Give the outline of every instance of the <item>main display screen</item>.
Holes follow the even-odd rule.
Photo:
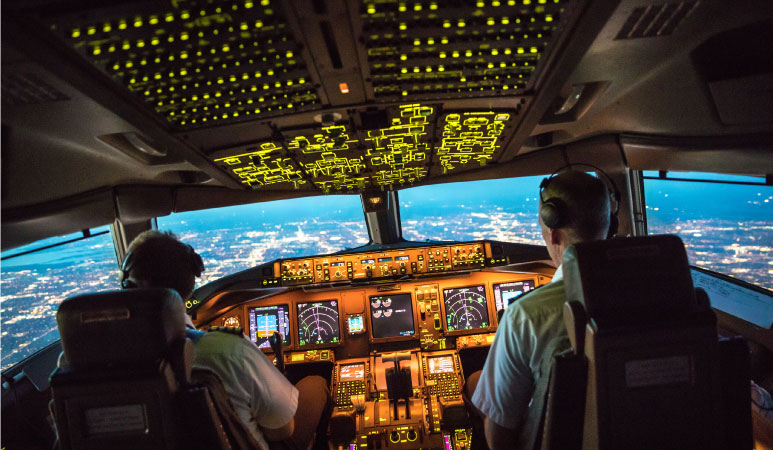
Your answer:
[[[317,345],[339,343],[340,339],[339,313],[337,301],[336,300],[297,304],[297,316],[299,339],[299,346]]]
[[[467,330],[481,328],[485,328],[489,326],[489,319],[487,301],[484,285],[446,289],[443,290],[445,307],[447,331]]]
[[[496,310],[506,309],[510,303],[523,294],[528,292],[534,289],[534,280],[526,280],[524,281],[510,282],[506,283],[494,284],[493,289],[494,293]]]
[[[454,373],[454,368],[453,357],[450,355],[446,355],[444,356],[432,357],[427,359],[428,368],[429,374]]]
[[[359,364],[355,364],[345,365],[340,366],[340,370],[339,379],[341,381],[356,380],[360,380],[364,379],[364,374],[365,366],[363,362]]]
[[[411,336],[415,334],[415,328],[411,294],[407,293],[398,294],[370,297],[370,309],[373,338],[383,338],[407,336]]]
[[[260,348],[270,348],[268,338],[275,332],[279,332],[282,338],[283,345],[290,345],[290,334],[289,306],[284,305],[266,306],[249,308],[248,312],[249,320],[249,331],[250,339]]]

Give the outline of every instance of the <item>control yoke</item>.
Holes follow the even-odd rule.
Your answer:
[[[394,402],[393,407],[393,413],[395,421],[399,419],[398,402],[402,398],[405,402],[405,415],[406,419],[410,419],[410,399],[413,393],[411,371],[410,366],[400,368],[400,362],[410,360],[411,356],[410,352],[404,352],[402,353],[396,353],[386,354],[382,356],[382,361],[385,363],[393,362],[394,367],[385,369],[385,374],[387,389],[387,393],[390,400]]]
[[[285,372],[285,367],[283,355],[282,342],[282,338],[279,332],[275,331],[272,335],[268,337],[268,341],[271,348],[274,353],[276,360],[276,366],[279,371],[284,374]]]

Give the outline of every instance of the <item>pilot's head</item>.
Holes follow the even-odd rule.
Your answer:
[[[173,233],[148,230],[136,237],[128,247],[127,255],[122,266],[122,279],[121,284],[123,288],[139,287],[143,288],[156,287],[175,289],[184,300],[192,295],[195,282],[195,277],[199,277],[204,269],[201,257],[194,251],[192,247],[179,241]]]
[[[556,264],[560,264],[564,249],[573,243],[605,239],[610,231],[610,220],[614,220],[610,213],[610,192],[601,180],[584,172],[568,170],[546,179],[540,184],[539,220],[543,236],[552,259]]]

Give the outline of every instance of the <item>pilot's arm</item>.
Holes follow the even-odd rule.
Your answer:
[[[534,387],[534,378],[529,365],[531,350],[535,344],[536,335],[530,321],[523,320],[521,313],[515,305],[507,309],[497,331],[471,402],[484,414],[484,430],[489,447],[493,450],[500,449],[512,449],[519,436],[521,425],[527,414]]]

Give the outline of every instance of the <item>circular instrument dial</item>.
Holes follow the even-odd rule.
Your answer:
[[[488,327],[489,323],[487,304],[486,298],[484,293],[479,291],[475,288],[466,288],[462,289],[455,289],[446,291],[445,303],[447,326],[448,331],[463,330]]]
[[[339,315],[337,305],[335,301],[326,302],[298,304],[298,312],[299,342],[300,346],[334,343],[340,342],[339,327]]]

